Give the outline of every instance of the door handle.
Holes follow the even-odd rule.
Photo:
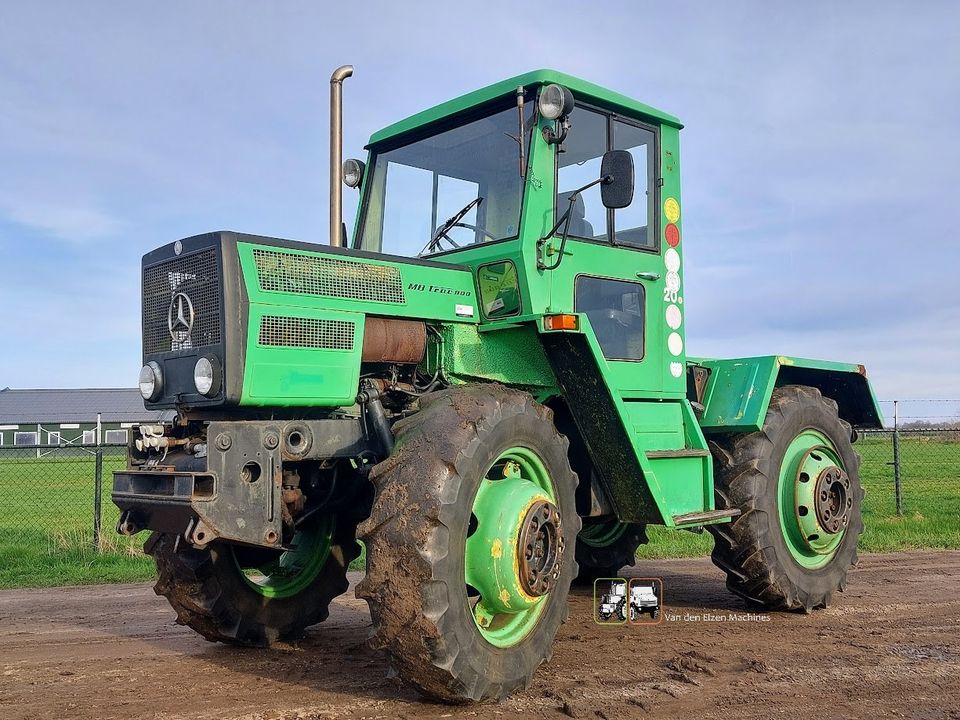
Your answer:
[[[661,276],[660,273],[654,272],[636,272],[637,277],[643,280],[654,281],[659,280]]]

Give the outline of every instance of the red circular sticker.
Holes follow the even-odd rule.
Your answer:
[[[666,225],[665,230],[665,237],[667,244],[671,247],[676,247],[680,242],[680,233],[677,225],[671,223]]]

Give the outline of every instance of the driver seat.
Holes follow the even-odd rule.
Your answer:
[[[595,237],[592,224],[585,219],[585,206],[582,194],[577,196],[570,214],[569,223],[569,234],[574,236],[593,239]],[[558,194],[557,210],[561,214],[566,211],[566,208],[569,204],[569,199],[573,191]]]

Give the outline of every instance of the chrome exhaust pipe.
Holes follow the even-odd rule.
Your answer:
[[[330,245],[343,246],[342,230],[342,82],[353,74],[353,65],[345,65],[336,69],[333,73],[330,80],[330,235]]]

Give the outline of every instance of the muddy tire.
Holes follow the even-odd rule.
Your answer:
[[[620,523],[616,521],[596,524],[585,521],[576,542],[576,559],[579,569],[575,582],[579,585],[592,585],[596,579],[617,577],[623,567],[634,566],[636,550],[640,545],[649,542],[643,524]]]
[[[833,592],[845,589],[848,569],[857,562],[857,541],[862,532],[861,503],[864,494],[858,478],[859,456],[853,451],[851,425],[839,418],[837,404],[812,387],[795,385],[778,388],[773,392],[762,431],[712,439],[717,508],[738,508],[742,513],[730,524],[707,526],[715,540],[712,561],[727,574],[727,588],[753,605],[770,609],[803,610],[829,606]],[[822,491],[824,503],[818,500]]]
[[[226,543],[213,543],[201,551],[183,542],[175,549],[176,535],[155,533],[146,544],[144,550],[154,558],[159,576],[154,588],[156,593],[165,597],[177,613],[177,623],[191,628],[208,640],[250,647],[267,647],[276,642],[300,639],[307,627],[327,619],[329,603],[348,589],[346,574],[349,563],[359,555],[360,549],[354,537],[355,524],[341,523],[342,529],[335,531],[324,562],[298,592],[280,597],[268,597],[245,577],[239,566],[233,547]]]
[[[550,658],[556,630],[566,618],[568,589],[576,570],[573,548],[580,525],[575,508],[576,477],[567,458],[568,441],[555,429],[550,410],[535,402],[529,394],[491,384],[468,386],[433,393],[421,399],[419,412],[394,424],[396,443],[393,455],[370,472],[376,491],[371,516],[358,527],[367,549],[367,573],[356,594],[368,602],[375,630],[370,644],[387,651],[394,671],[405,681],[429,697],[448,702],[499,700],[528,685],[538,666]],[[500,463],[505,456],[522,457],[543,468],[558,516],[551,590],[538,598],[536,615],[494,615],[492,622],[477,609],[489,600],[485,592],[470,593],[466,578],[476,563],[476,539],[514,513],[493,514],[480,511],[481,495],[512,477],[524,478],[528,470],[511,477]],[[498,545],[503,553],[514,552],[508,538]]]

